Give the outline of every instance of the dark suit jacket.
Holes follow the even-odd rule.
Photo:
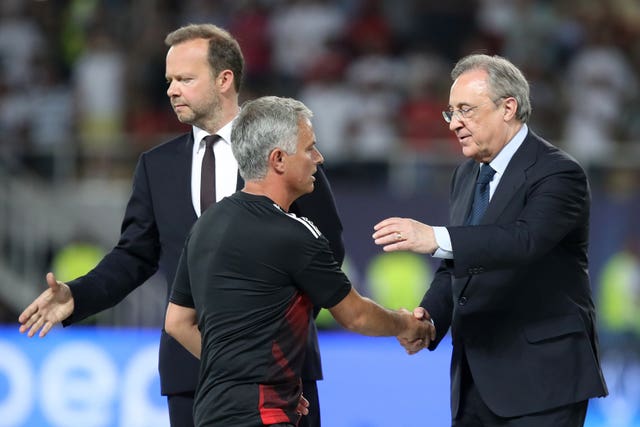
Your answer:
[[[181,252],[187,235],[197,218],[191,199],[191,171],[193,138],[190,132],[141,154],[135,172],[132,191],[124,216],[119,242],[91,272],[86,275],[68,283],[74,298],[74,313],[62,324],[69,325],[117,304],[128,294],[143,283],[159,269],[167,281],[167,302]],[[340,264],[343,259],[342,227],[330,187],[323,170],[319,168],[317,173],[314,192],[300,198],[291,206],[291,211],[309,218],[316,224],[330,242],[336,259]],[[170,394],[194,391],[197,383],[199,363],[188,351],[163,331],[160,345],[159,366],[162,394]],[[311,329],[303,378],[310,380],[322,379],[322,373],[315,324]]]
[[[608,394],[600,367],[594,307],[591,294],[587,257],[589,228],[590,190],[583,169],[569,156],[530,132],[511,160],[491,200],[484,217],[478,226],[463,226],[472,202],[479,165],[471,159],[457,167],[452,179],[449,230],[455,259],[442,262],[421,304],[431,315],[437,328],[437,338],[429,347],[433,351],[450,327],[453,343],[451,374],[452,416],[456,417],[459,401],[462,356],[466,355],[473,378],[482,397],[491,410],[499,416],[510,417],[540,411]]]

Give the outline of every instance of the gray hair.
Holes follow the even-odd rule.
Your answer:
[[[231,140],[232,151],[238,163],[240,175],[246,180],[260,180],[265,178],[268,168],[268,158],[273,149],[280,148],[288,154],[294,154],[297,148],[299,121],[305,119],[310,120],[313,114],[302,102],[289,98],[282,98],[274,96],[264,96],[243,104],[240,114],[235,120],[232,127]]]
[[[512,97],[516,99],[517,103],[516,118],[526,124],[531,114],[530,91],[529,84],[523,74],[516,66],[506,59],[497,55],[491,56],[483,54],[473,54],[460,59],[451,72],[451,76],[454,81],[462,74],[468,71],[478,69],[486,71],[488,75],[487,81],[491,97],[494,102],[503,98]]]
[[[189,41],[199,39],[204,39],[209,41],[208,54],[208,61],[211,68],[212,76],[216,76],[222,71],[227,69],[232,71],[234,75],[234,85],[236,92],[240,92],[243,77],[244,67],[244,60],[242,52],[238,42],[229,32],[213,24],[189,24],[171,32],[165,37],[165,44],[170,47]]]

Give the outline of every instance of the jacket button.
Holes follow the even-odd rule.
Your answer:
[[[468,299],[466,296],[461,296],[458,301],[459,305],[463,306],[467,303]]]

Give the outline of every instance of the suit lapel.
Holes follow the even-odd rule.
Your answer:
[[[529,133],[508,164],[504,174],[501,179],[496,189],[485,214],[480,223],[482,224],[491,223],[495,223],[497,219],[509,203],[513,196],[524,183],[526,178],[526,170],[536,161],[537,139],[530,131]]]
[[[193,223],[197,219],[197,215],[193,206],[191,186],[191,178],[193,155],[193,145],[194,143],[192,131],[182,137],[183,141],[176,145],[175,157],[169,160],[170,167],[174,170],[175,176],[177,181],[175,198],[176,202],[175,204],[176,208],[181,210],[181,216],[187,218],[191,218]]]
[[[464,225],[472,204],[474,195],[475,185],[479,169],[479,165],[474,160],[469,160],[461,166],[457,172],[459,177],[454,179],[455,184],[451,198],[451,204],[450,217],[451,225]]]

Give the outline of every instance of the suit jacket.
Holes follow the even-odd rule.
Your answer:
[[[480,224],[476,226],[463,226],[471,206],[479,164],[470,159],[457,168],[452,178],[449,232],[454,254],[454,260],[443,260],[421,303],[431,314],[437,328],[437,338],[429,347],[433,351],[450,327],[453,345],[451,368],[451,405],[453,418],[458,411],[463,359],[465,355],[477,389],[488,407],[499,416],[510,417],[537,412],[607,394],[607,388],[600,367],[594,305],[591,294],[587,257],[589,230],[590,191],[585,173],[574,159],[530,132],[507,166]]]
[[[143,283],[159,269],[167,281],[167,302],[185,239],[197,217],[191,201],[191,172],[193,137],[190,132],[150,150],[140,156],[134,175],[132,192],[125,211],[119,242],[94,269],[85,275],[68,283],[74,298],[74,313],[62,324],[69,325],[117,304],[128,294]],[[330,187],[323,170],[319,167],[316,177],[314,192],[300,198],[291,206],[291,211],[308,217],[317,225],[330,242],[336,260],[341,263],[344,256],[342,237],[342,227]],[[163,330],[160,344],[159,367],[162,393],[166,395],[194,391],[197,385],[199,361]],[[322,373],[315,325],[312,321],[303,375],[304,379],[311,380],[322,379]],[[239,188],[243,181],[238,177]]]

